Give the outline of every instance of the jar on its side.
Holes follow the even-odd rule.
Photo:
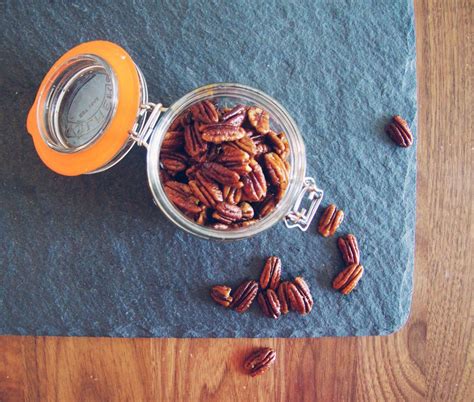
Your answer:
[[[305,179],[306,163],[305,147],[302,137],[296,124],[284,107],[268,95],[256,89],[238,84],[223,83],[204,86],[186,94],[173,104],[167,110],[161,117],[154,129],[148,146],[147,161],[147,169],[149,185],[156,204],[171,221],[182,229],[192,234],[206,239],[225,240],[236,240],[248,238],[268,229],[284,218],[298,202]],[[219,230],[200,225],[186,217],[167,197],[160,179],[160,153],[163,140],[172,122],[183,112],[195,104],[205,100],[211,100],[221,106],[233,106],[237,104],[251,105],[260,107],[268,112],[270,116],[270,125],[275,132],[285,132],[289,144],[290,152],[288,160],[290,164],[289,183],[285,194],[273,211],[262,219],[251,226],[226,230]]]

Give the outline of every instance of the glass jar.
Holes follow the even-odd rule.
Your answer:
[[[123,158],[135,144],[146,147],[148,181],[155,203],[172,222],[189,233],[206,239],[233,240],[248,238],[269,228],[282,220],[291,228],[307,229],[323,197],[323,191],[317,188],[314,179],[306,177],[306,158],[304,142],[297,126],[287,111],[275,100],[261,91],[239,84],[226,83],[207,85],[190,92],[179,99],[168,108],[149,102],[146,82],[142,73],[125,50],[111,42],[95,41],[82,44],[70,50],[58,60],[44,78],[32,108],[28,116],[27,127],[40,157],[52,170],[64,175],[73,175],[97,173],[110,168]],[[164,137],[175,118],[194,104],[204,100],[212,100],[220,106],[232,106],[236,104],[256,105],[269,112],[272,130],[286,134],[290,150],[289,160],[290,164],[289,183],[285,194],[272,212],[251,226],[224,230],[220,230],[200,225],[186,217],[167,197],[160,179],[160,150]]]

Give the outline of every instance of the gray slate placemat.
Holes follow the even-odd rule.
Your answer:
[[[386,334],[397,330],[407,319],[411,302],[414,246],[416,147],[405,150],[393,145],[382,130],[390,115],[400,113],[415,129],[416,115],[413,5],[407,0],[385,2],[327,1],[256,1],[229,2],[133,2],[133,6],[111,1],[99,5],[95,2],[4,2],[0,16],[3,41],[0,53],[0,316],[0,334],[174,337],[306,337]],[[322,239],[314,223],[307,233],[286,229],[283,223],[251,240],[224,244],[197,239],[173,227],[154,205],[147,184],[144,150],[137,148],[121,163],[106,173],[70,178],[57,175],[41,164],[25,127],[26,116],[44,74],[58,57],[78,43],[101,38],[116,42],[128,50],[147,78],[151,100],[169,104],[199,85],[216,82],[237,82],[257,87],[280,101],[296,119],[307,144],[309,173],[326,192],[324,203],[334,202],[347,213],[340,233],[354,232],[359,238],[366,274],[357,289],[348,298],[331,290],[331,281],[343,266],[334,238]],[[225,283],[234,286],[247,277],[257,278],[266,255],[281,255],[285,277],[305,276],[316,300],[312,314],[303,318],[292,314],[275,321],[262,317],[257,304],[244,316],[221,308],[211,301],[207,292],[212,284]]]

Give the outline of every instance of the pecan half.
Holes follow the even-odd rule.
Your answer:
[[[208,219],[207,217],[208,213],[207,211],[207,207],[203,207],[202,211],[193,219],[200,225],[204,225],[207,223]]]
[[[251,172],[244,176],[242,176],[243,190],[243,195],[246,201],[259,201],[263,199],[266,195],[267,189],[267,185],[265,176],[261,167],[255,160],[250,160],[249,165],[252,170]]]
[[[238,221],[242,219],[242,210],[238,206],[234,205],[225,202],[221,202],[216,205],[215,210],[213,214],[213,218],[223,223],[228,224]]]
[[[279,188],[279,192],[284,193],[288,185],[289,179],[289,173],[286,165],[279,155],[273,152],[271,152],[264,155],[265,165],[271,182]]]
[[[302,277],[297,277],[294,282],[289,284],[287,289],[288,293],[288,297],[290,304],[291,308],[297,312],[301,315],[305,315],[309,313],[312,309],[314,303],[308,286]]]
[[[342,210],[337,210],[337,208],[334,204],[330,204],[326,209],[321,218],[319,222],[318,230],[323,237],[329,237],[333,235],[339,227],[343,220],[344,214]]]
[[[280,302],[276,293],[273,289],[267,289],[267,290],[260,292],[257,299],[260,306],[264,315],[270,318],[277,319],[281,315],[280,306]]]
[[[248,109],[247,113],[250,124],[260,133],[265,134],[271,129],[269,123],[270,121],[268,112],[267,112],[262,109],[258,107],[253,106]]]
[[[223,187],[222,194],[223,192],[224,201],[230,204],[234,205],[239,203],[242,197],[242,189],[224,185]]]
[[[207,124],[213,123],[217,123],[219,120],[219,115],[215,105],[210,100],[206,100],[192,106],[190,109],[194,120]]]
[[[276,208],[277,202],[276,198],[272,195],[269,195],[262,203],[260,207],[259,216],[262,218],[266,216],[272,212]]]
[[[244,121],[246,116],[246,112],[247,108],[243,105],[236,105],[235,107],[230,110],[225,112],[222,117],[222,121],[228,124],[240,127]]]
[[[186,126],[184,132],[185,150],[189,156],[196,159],[200,159],[207,152],[208,144],[203,140],[201,135],[198,129],[198,123],[196,122],[192,125]]]
[[[199,206],[199,200],[193,196],[190,187],[186,184],[174,181],[169,181],[164,184],[164,188],[165,192],[170,200],[177,206],[187,212],[194,213],[198,213],[202,211],[202,206]]]
[[[355,236],[351,234],[346,235],[348,236],[343,236],[338,238],[338,246],[342,255],[344,262],[349,265],[360,262],[360,254],[357,240]]]
[[[240,177],[237,173],[233,171],[218,163],[212,162],[207,162],[202,165],[202,172],[208,177],[224,185],[239,187]]]
[[[248,155],[252,157],[256,155],[257,151],[256,145],[255,144],[252,140],[252,139],[247,136],[245,136],[240,139],[239,140],[228,143],[229,146],[237,147],[248,154]]]
[[[231,290],[231,288],[227,286],[221,285],[216,285],[211,288],[210,294],[212,299],[217,303],[225,307],[229,307],[229,306],[232,301],[232,297],[230,296]]]
[[[217,183],[203,175],[200,171],[197,171],[195,177],[197,179],[189,181],[189,186],[194,195],[207,207],[215,207],[216,204],[223,201],[223,195]]]
[[[172,174],[176,174],[177,173],[185,170],[187,166],[187,160],[186,156],[180,153],[174,152],[161,153],[161,162],[163,166],[166,170]]]
[[[356,286],[363,274],[364,270],[363,266],[357,263],[354,263],[343,270],[334,280],[332,285],[334,289],[339,290],[345,295],[349,294]]]
[[[233,300],[229,307],[240,313],[247,311],[250,307],[256,296],[258,291],[258,286],[257,282],[252,280],[248,280],[243,282],[232,294]]]
[[[242,219],[245,220],[251,220],[254,216],[254,210],[251,204],[250,204],[246,202],[242,202],[239,204],[238,205],[242,211]]]
[[[244,369],[253,377],[260,375],[264,373],[274,364],[276,357],[276,352],[271,348],[260,348],[249,355],[246,359],[244,363]]]
[[[243,138],[246,134],[245,130],[240,127],[228,124],[224,124],[215,124],[203,126],[199,127],[202,129],[202,136],[203,140],[214,143],[219,144],[223,142],[234,141]]]
[[[258,222],[258,219],[252,219],[250,220],[244,221],[233,224],[233,227],[239,228],[244,227],[248,227],[252,225],[253,225]]]
[[[277,293],[279,298],[280,304],[280,309],[282,314],[288,314],[290,305],[288,288],[291,283],[287,281],[286,281],[284,282],[283,282],[279,285]]]
[[[165,153],[168,152],[172,152],[177,150],[183,146],[184,144],[184,136],[182,131],[168,131],[165,135],[161,147],[161,151]]]
[[[252,170],[248,163],[250,159],[249,154],[243,151],[239,148],[224,144],[222,147],[222,152],[215,161],[218,162],[229,169],[234,171],[240,175],[243,175],[248,173]]]
[[[410,147],[413,143],[413,134],[412,134],[408,124],[401,116],[397,115],[392,117],[392,121],[386,126],[386,131],[394,142],[401,147]]]
[[[268,288],[276,290],[279,284],[281,275],[281,258],[274,256],[270,256],[266,261],[261,273],[259,282],[260,286],[263,290]]]

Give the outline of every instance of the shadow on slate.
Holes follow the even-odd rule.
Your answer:
[[[416,119],[415,44],[411,1],[401,0],[368,6],[359,2],[288,1],[261,2],[239,1],[223,6],[221,2],[134,2],[135,8],[111,1],[98,8],[95,1],[33,5],[21,1],[5,3],[0,18],[4,38],[0,55],[0,85],[2,89],[0,121],[0,334],[148,337],[305,337],[388,334],[400,328],[407,319],[411,301],[414,246],[416,147],[405,150],[392,145],[382,130],[391,114],[400,113],[415,129]],[[128,50],[147,78],[151,100],[169,104],[197,86],[214,82],[237,82],[257,87],[279,100],[295,118],[304,136],[308,153],[308,175],[314,176],[327,195],[323,204],[334,202],[347,213],[340,233],[351,232],[359,237],[366,274],[359,286],[348,298],[331,290],[330,283],[343,266],[334,240],[317,236],[315,223],[307,233],[288,231],[282,223],[254,239],[233,243],[215,243],[194,238],[171,225],[153,204],[147,185],[144,149],[135,148],[120,164],[104,174],[68,178],[54,174],[42,164],[25,129],[26,115],[43,76],[59,56],[79,42],[103,38],[117,43]],[[302,318],[292,314],[275,321],[264,318],[256,304],[244,315],[221,309],[207,297],[210,286],[222,282],[236,287],[243,278],[257,278],[264,258],[273,254],[281,256],[285,278],[303,275],[309,283],[316,303],[312,314]]]

